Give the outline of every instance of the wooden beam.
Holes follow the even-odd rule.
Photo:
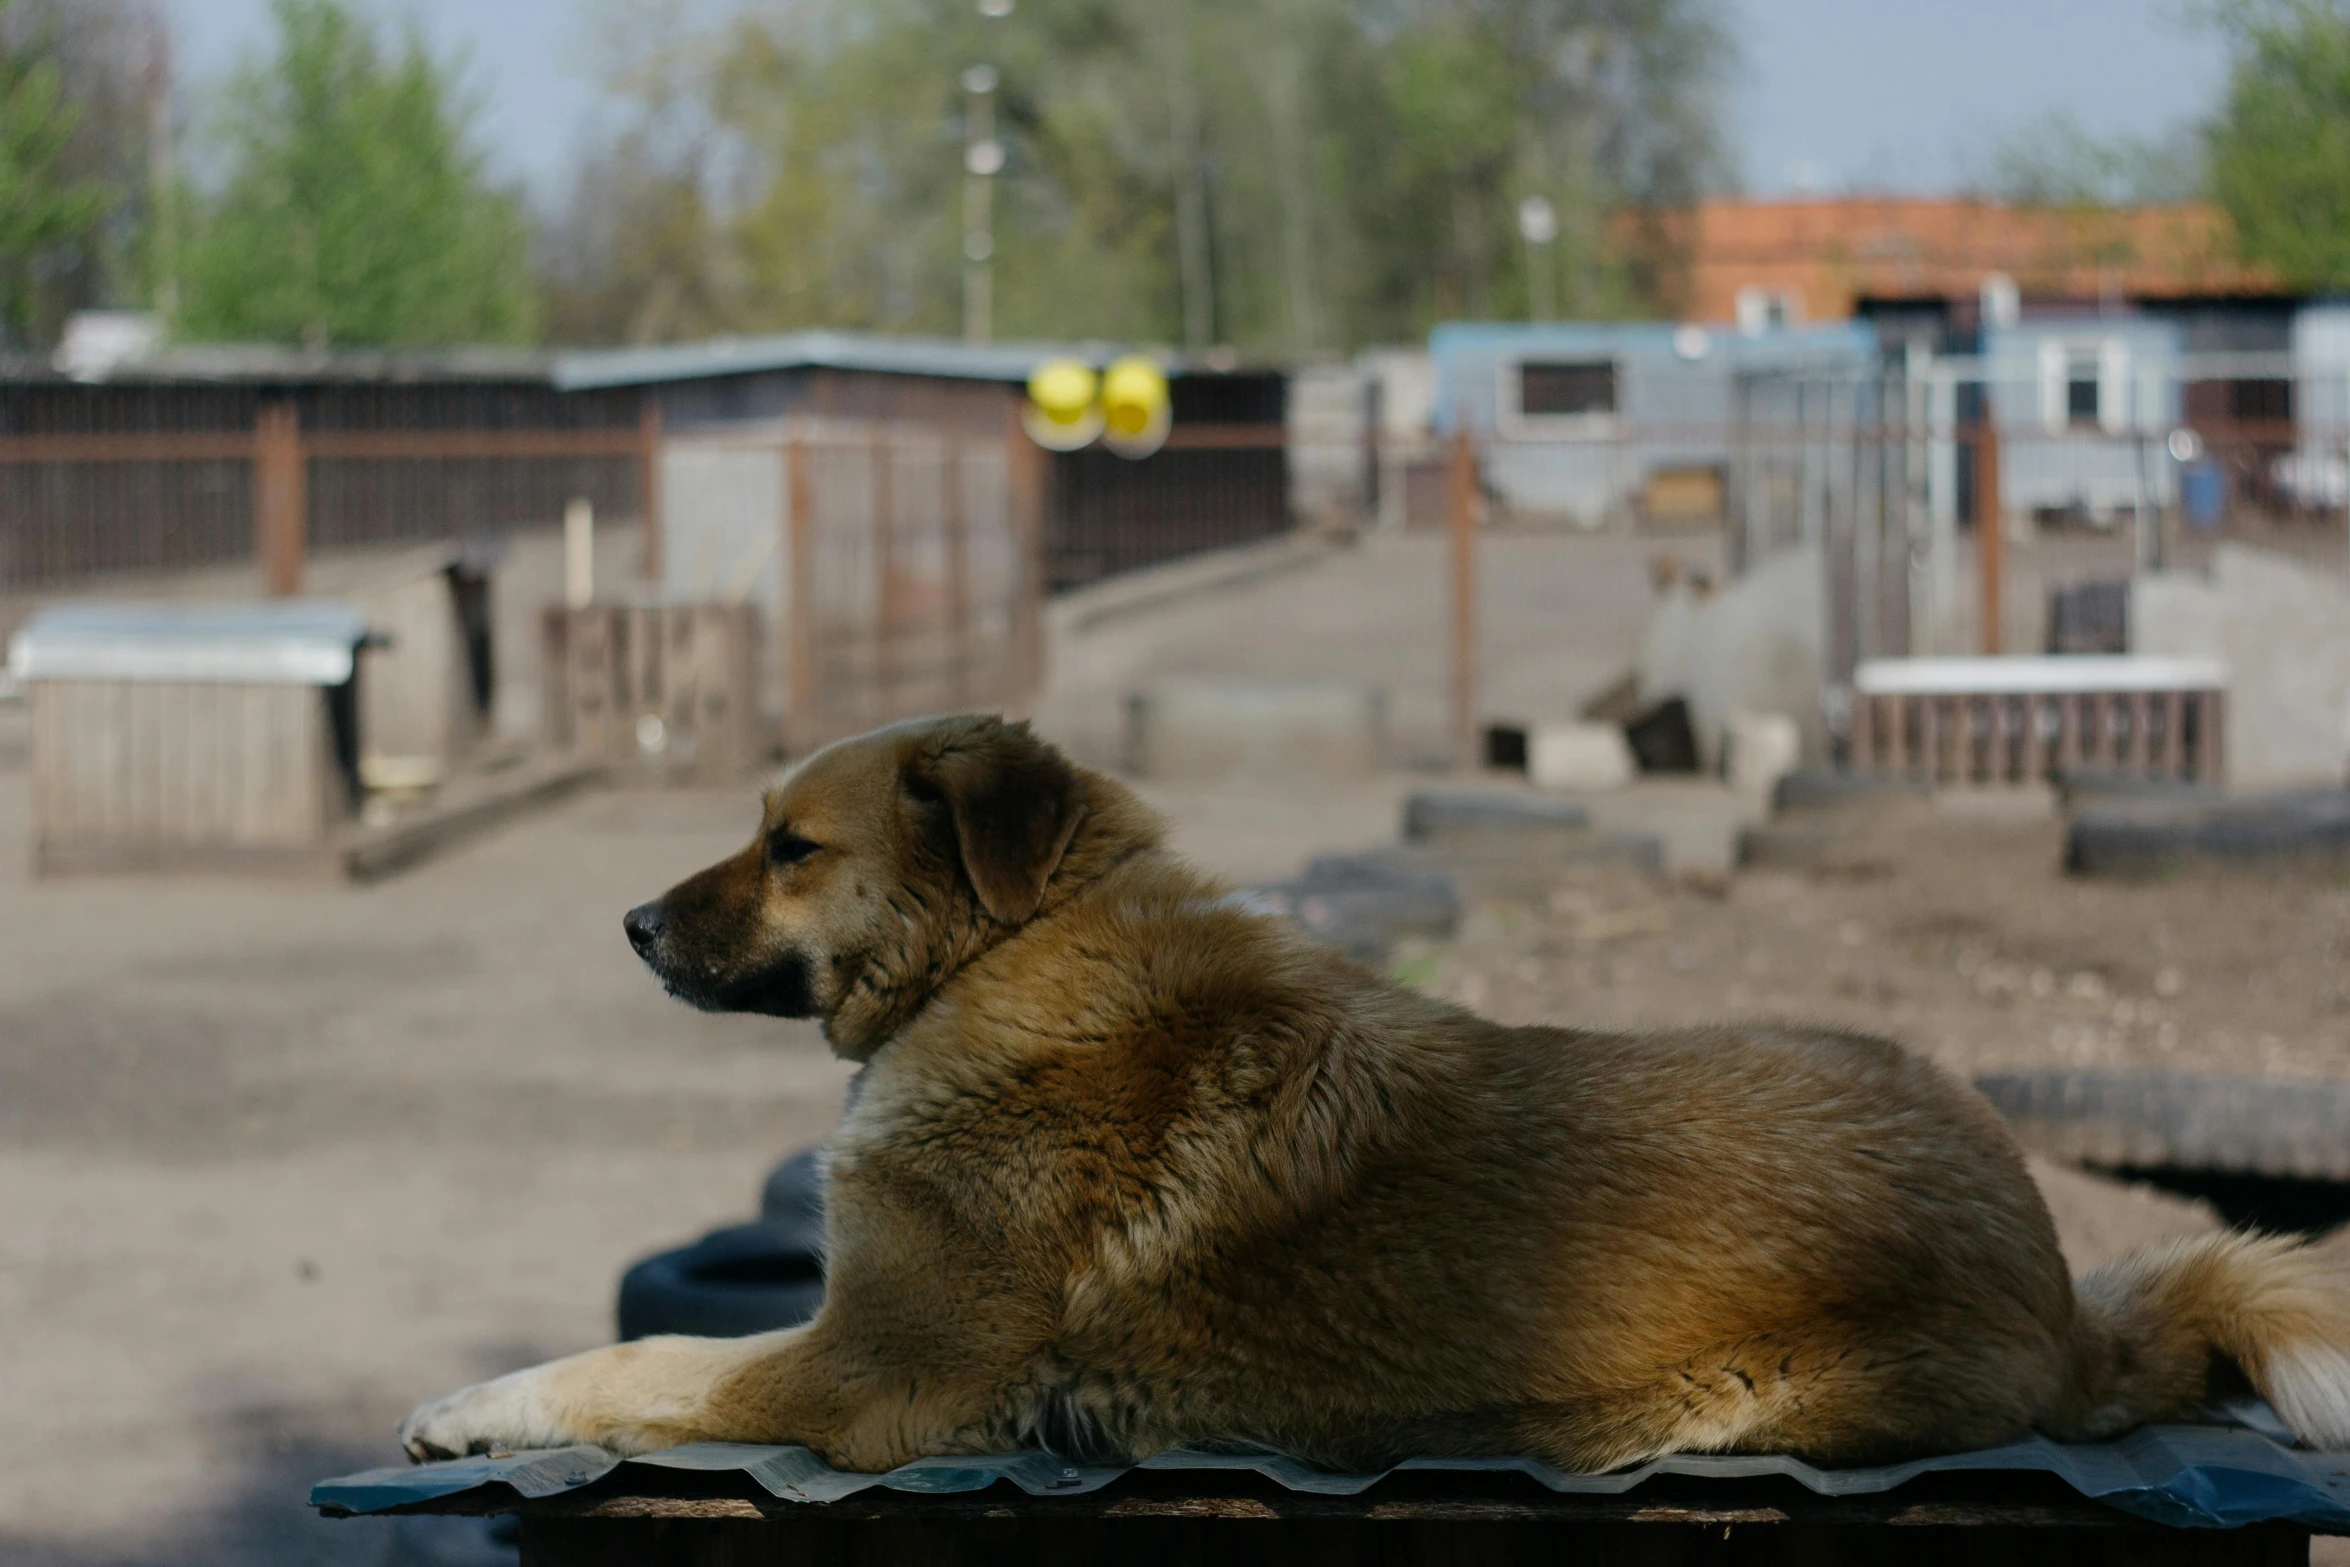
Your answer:
[[[1980,586],[1979,650],[1986,655],[1998,655],[2004,652],[2003,603],[2004,533],[2000,494],[1999,436],[1987,413],[1974,428],[1973,477]]]
[[[1466,427],[1455,430],[1451,446],[1448,479],[1448,513],[1451,579],[1451,717],[1457,765],[1471,769],[1478,764],[1476,733],[1478,582],[1475,455]]]
[[[522,459],[529,458],[640,457],[648,450],[648,437],[641,425],[635,428],[569,429],[486,429],[311,431],[303,437],[307,453],[314,458],[347,460]],[[657,411],[652,415],[657,442]]]
[[[255,432],[240,430],[210,432],[182,432],[0,435],[0,464],[169,461],[250,461],[255,453]]]
[[[657,398],[648,393],[641,404],[639,429],[635,433],[633,450],[639,461],[640,517],[642,544],[640,576],[648,582],[660,582],[665,574],[660,478],[663,437],[663,415]]]
[[[274,597],[290,597],[301,593],[307,527],[306,462],[296,405],[287,400],[264,404],[258,416],[253,446],[255,469],[255,543],[261,566],[265,594]]]

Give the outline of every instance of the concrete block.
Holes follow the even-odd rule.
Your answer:
[[[1192,778],[1313,776],[1356,777],[1376,772],[1384,759],[1387,703],[1383,689],[1339,682],[1278,682],[1174,677],[1159,680],[1128,698],[1127,770],[1145,778]]]
[[[2228,666],[2225,783],[2232,789],[2263,790],[2340,785],[2350,770],[2350,597],[2337,574],[2317,571],[2280,554],[2225,543],[2215,550],[2209,579],[2184,572],[2140,577],[2132,588],[2131,649],[2134,653],[2216,657]]]
[[[1639,700],[1647,706],[1677,695],[1686,699],[1703,770],[1720,766],[1729,722],[1742,711],[1795,714],[1805,754],[1817,758],[1826,754],[1826,731],[1818,700],[1824,677],[1822,558],[1817,548],[1807,546],[1773,557],[1718,594],[1702,599],[1680,582],[1665,590],[1647,628],[1636,664]]]
[[[1875,807],[1904,800],[1925,800],[1931,793],[1930,787],[1921,780],[1800,768],[1782,777],[1773,789],[1772,808],[1779,812]]]
[[[1527,766],[1530,779],[1538,788],[1570,792],[1601,791],[1622,788],[1631,782],[1637,770],[1633,753],[1620,726],[1602,723],[1564,722],[1533,725],[1528,732]]]
[[[1794,772],[1801,760],[1802,738],[1798,721],[1784,714],[1747,712],[1732,715],[1726,730],[1726,774],[1732,789],[1741,799],[1761,807],[1770,803],[1781,779]]]

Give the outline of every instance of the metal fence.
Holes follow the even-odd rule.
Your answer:
[[[920,426],[788,421],[758,429],[736,428],[672,436],[664,445],[661,487],[671,593],[705,601],[758,604],[779,634],[762,683],[768,710],[781,713],[786,744],[795,749],[915,713],[1019,702],[1033,692],[1040,665],[1040,578],[1034,537],[1043,453],[1022,439],[1009,441]]]
[[[567,396],[534,386],[268,387],[234,385],[82,386],[36,381],[0,388],[0,590],[38,587],[106,573],[174,571],[261,559],[274,578],[297,571],[301,550],[455,537],[554,523],[571,497],[586,496],[607,516],[645,515],[649,453],[659,438],[658,423],[641,417],[635,396]]]
[[[1293,524],[1289,479],[1293,454],[1282,424],[1177,425],[1162,450],[1135,461],[1096,447],[1054,455],[1048,468],[1043,503],[1043,561],[1048,586],[1057,591],[1198,552],[1257,541],[1287,531]]]
[[[2306,559],[2332,575],[2349,571],[2350,367],[2317,366],[2281,355],[2181,356],[2138,367],[1918,357],[1856,376],[1748,376],[1741,381],[1724,447],[1724,525],[1736,569],[1799,545],[1821,549],[1827,590],[1830,679],[1843,683],[1860,660],[1905,654],[2064,651],[2047,608],[2051,595],[2080,583],[2123,581],[2142,571],[2199,565],[2221,541],[2252,542]]]

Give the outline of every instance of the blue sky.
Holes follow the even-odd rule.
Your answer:
[[[2095,133],[2149,136],[2211,111],[2223,86],[2224,66],[2216,40],[2181,21],[2185,0],[1728,0],[1743,54],[1728,125],[1749,191],[1772,195],[1806,188],[1930,192],[1949,189],[1983,168],[1997,140],[2052,109],[2064,109]],[[361,0],[380,15],[415,18],[440,50],[464,49],[486,106],[485,135],[498,167],[550,197],[562,188],[572,149],[599,116],[592,30],[598,0]],[[267,38],[268,0],[162,0],[173,23],[183,78],[197,83],[213,77]]]

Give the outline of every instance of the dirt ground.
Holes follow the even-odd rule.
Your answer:
[[[388,1555],[385,1527],[313,1521],[301,1501],[312,1478],[396,1460],[392,1423],[419,1398],[500,1370],[609,1340],[617,1275],[634,1257],[750,1214],[766,1166],[830,1128],[847,1074],[808,1026],[696,1015],[667,1000],[634,962],[618,929],[622,910],[741,842],[756,821],[748,792],[592,795],[374,889],[133,879],[28,885],[15,849],[0,860],[0,1409],[0,1558],[12,1563],[354,1563],[435,1558]],[[0,845],[24,843],[24,775],[0,771]]]
[[[1633,1027],[1757,1016],[1810,1018],[1890,1034],[1963,1075],[2028,1067],[2141,1068],[2301,1077],[2350,1076],[2350,878],[2337,874],[2196,874],[2134,884],[2061,875],[2062,827],[2053,819],[2017,823],[1915,799],[1781,819],[1828,840],[1814,868],[1747,869],[1725,883],[1678,884],[1619,866],[1564,866],[1515,898],[1479,908],[1454,948],[1416,955],[1427,984],[1503,1019]]]
[[[578,798],[372,888],[154,877],[30,882],[22,710],[0,707],[0,1408],[0,1559],[12,1564],[405,1564],[490,1561],[478,1532],[317,1521],[301,1503],[313,1478],[396,1460],[391,1425],[414,1401],[484,1375],[608,1340],[617,1275],[633,1258],[748,1214],[771,1161],[824,1135],[847,1077],[808,1026],[693,1014],[666,1000],[626,951],[620,912],[740,843],[755,821],[750,791],[600,793]],[[1894,1034],[1964,1073],[2009,1065],[2141,1063],[2300,1075],[2350,1074],[2350,885],[2295,879],[2087,886],[2056,875],[2055,827],[1968,820],[1919,805],[1841,827],[1824,869],[1755,871],[1698,886],[1618,869],[1567,866],[1478,903],[1459,943],[1403,954],[1403,974],[1503,1018],[1633,1026],[1755,1014],[1820,1018]],[[1433,550],[1404,538],[1348,555],[1317,580],[1266,583],[1106,634],[1048,695],[1074,741],[1108,743],[1119,690],[1149,669],[1392,676],[1403,735],[1440,737],[1442,665],[1424,656],[1440,598]],[[1539,540],[1497,548],[1492,656],[1529,710],[1558,710],[1618,668],[1642,617],[1646,550]],[[1391,841],[1409,776],[1343,785],[1152,786],[1182,848],[1237,882],[1285,876],[1311,853]],[[2063,1170],[2041,1172],[2076,1263],[2212,1221],[2196,1206]]]
[[[410,1402],[468,1379],[608,1339],[616,1275],[635,1256],[746,1213],[768,1162],[825,1131],[846,1075],[805,1027],[695,1015],[668,1003],[628,957],[616,921],[627,904],[735,845],[752,818],[746,793],[594,794],[375,889],[121,880],[34,885],[0,860],[0,1191],[0,1383],[14,1418],[0,1433],[0,1555],[12,1562],[427,1562],[474,1542],[308,1518],[300,1495],[311,1478],[395,1459],[389,1427]],[[1501,1016],[1639,1024],[1754,1012],[1826,1017],[1901,1034],[1962,1068],[2036,1060],[2122,1059],[2176,1027],[2183,1049],[2230,1029],[2281,1064],[2317,1071],[2345,1058],[2345,1023],[2317,987],[2350,909],[2339,887],[2244,888],[2215,906],[2207,889],[2077,889],[2048,875],[2049,834],[1952,830],[1930,873],[1903,864],[1876,876],[1749,875],[1712,894],[1630,873],[1569,870],[1541,900],[1481,904],[1458,948],[1414,954],[1420,978]],[[1233,875],[1285,872],[1305,848],[1348,847],[1389,831],[1399,779],[1330,800],[1259,804],[1211,791],[1159,791],[1186,846]],[[2211,1221],[2193,1205],[2057,1170],[2045,1175],[2078,1263]],[[0,772],[0,841],[22,828],[22,773]],[[2251,966],[2263,930],[2284,936],[2286,962]]]

